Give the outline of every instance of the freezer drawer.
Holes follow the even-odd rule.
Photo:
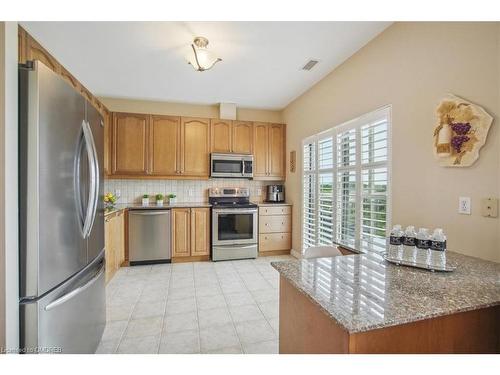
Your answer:
[[[129,259],[131,265],[159,263],[171,262],[171,222],[169,210],[155,210],[133,210],[129,211]]]
[[[105,261],[102,253],[93,263],[69,280],[38,300],[32,301],[21,301],[20,307],[21,327],[21,349],[25,353],[94,353],[100,341],[106,322],[105,297]]]

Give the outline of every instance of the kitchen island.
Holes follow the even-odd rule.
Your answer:
[[[388,263],[377,253],[358,254],[328,258],[306,259],[271,263],[280,274],[279,353],[500,353],[500,264],[447,251],[448,261],[458,268],[452,273],[431,272]]]

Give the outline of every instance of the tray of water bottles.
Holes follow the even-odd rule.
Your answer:
[[[396,225],[391,232],[389,241],[388,250],[384,255],[384,259],[390,263],[424,269],[431,271],[450,272],[455,270],[456,266],[449,264],[446,259],[446,238],[441,229],[436,229],[431,237],[425,228],[421,228],[418,233],[415,232],[414,227],[410,226],[403,232],[400,226]]]

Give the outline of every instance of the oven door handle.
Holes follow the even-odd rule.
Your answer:
[[[213,211],[217,213],[230,214],[237,214],[252,213],[257,213],[258,210],[256,209],[213,209]]]

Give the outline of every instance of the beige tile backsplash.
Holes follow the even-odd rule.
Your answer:
[[[152,196],[159,193],[166,195],[172,193],[177,194],[177,202],[204,202],[208,201],[208,189],[212,187],[247,187],[250,189],[251,201],[259,202],[264,199],[266,185],[283,182],[267,182],[242,179],[220,179],[198,180],[121,180],[105,180],[105,193],[109,192],[116,193],[118,189],[120,192],[118,203],[140,203],[144,193]],[[150,198],[152,202],[155,198]],[[259,188],[261,195],[259,195]]]

